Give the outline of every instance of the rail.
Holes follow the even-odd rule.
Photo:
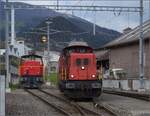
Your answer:
[[[123,96],[130,97],[143,100],[148,101],[150,101],[150,94],[145,93],[141,93],[128,91],[123,91],[108,89],[103,89],[103,92],[109,94],[113,94]]]
[[[55,97],[55,98],[64,102],[73,107],[77,110],[79,111],[77,112],[79,112],[81,116],[87,116],[88,115],[87,112],[95,116],[101,116],[101,114],[88,109],[82,106],[77,103],[66,99],[62,97],[60,97],[49,92],[43,91],[45,90],[40,89],[39,91],[40,91],[51,96]]]
[[[36,97],[43,102],[48,105],[52,107],[58,111],[59,112],[67,116],[72,116],[70,114],[56,105],[52,103],[51,103],[48,101],[44,99],[40,96],[36,94],[32,91],[27,89],[25,89],[25,91],[32,95]]]

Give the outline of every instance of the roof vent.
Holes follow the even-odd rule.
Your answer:
[[[129,27],[128,27],[123,30],[123,34],[126,34],[132,31],[133,30]]]

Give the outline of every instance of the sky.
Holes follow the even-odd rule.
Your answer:
[[[102,27],[106,27],[107,28],[116,30],[120,32],[122,32],[122,30],[128,27],[134,28],[135,27],[139,25],[139,13],[135,13],[121,12],[118,16],[117,14],[119,13],[113,12],[109,12],[103,11],[105,12],[98,11],[100,12],[88,11],[59,11],[68,14],[72,14],[79,17],[89,21],[98,25]],[[69,1],[65,0],[59,1],[59,4],[62,5],[83,5],[108,6],[135,6],[139,7],[139,0],[98,0],[91,0],[87,1],[83,0],[74,0]],[[35,5],[48,5],[57,4],[56,0],[31,0],[22,0],[22,2],[23,2]],[[144,21],[150,19],[150,0],[145,0],[144,3]],[[15,0],[16,1],[21,1],[19,0]],[[13,0],[9,0],[9,1],[13,1]]]

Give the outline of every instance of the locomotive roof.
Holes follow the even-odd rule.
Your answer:
[[[23,58],[27,58],[33,56],[33,57],[42,58],[42,56],[32,54],[30,55],[24,55],[20,57]]]
[[[88,46],[78,45],[72,45],[74,46],[69,46],[64,48],[63,51],[67,50],[68,49],[76,48],[80,47],[89,49],[94,50],[92,48]]]
[[[68,47],[71,46],[79,46],[77,45],[84,46],[88,46],[87,42],[79,41],[71,41],[68,46]]]

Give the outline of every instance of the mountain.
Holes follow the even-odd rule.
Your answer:
[[[67,43],[73,40],[85,41],[91,46],[95,48],[100,47],[105,44],[114,39],[115,39],[121,35],[122,34],[118,32],[113,30],[101,27],[96,25],[96,33],[94,36],[92,32],[93,30],[93,25],[92,23],[73,15],[64,14],[56,12],[50,9],[39,9],[29,10],[25,9],[23,10],[16,10],[16,16],[15,14],[16,22],[16,27],[17,37],[21,37],[25,38],[26,43],[31,47],[33,47],[40,50],[44,47],[46,48],[46,43],[41,43],[41,40],[42,36],[46,36],[46,35],[45,31],[37,31],[37,28],[42,28],[46,29],[46,25],[45,21],[50,20],[52,23],[50,25],[51,32],[49,33],[54,33],[54,30],[60,31],[59,32],[52,35],[50,35],[50,49],[53,50],[60,50],[67,45]],[[5,9],[1,9],[0,12],[2,23],[3,24],[5,23],[4,10]],[[15,5],[21,5],[30,6],[29,4],[21,3],[12,3]],[[0,25],[0,32],[4,32],[4,25]],[[0,39],[4,39],[4,33],[3,33]],[[4,4],[2,1],[1,5],[4,6]],[[30,33],[33,32],[32,34]]]
[[[17,32],[19,33],[20,32],[28,30],[31,28],[34,28],[36,26],[43,20],[47,17],[51,16],[55,16],[60,15],[60,14],[52,10],[48,9],[29,9],[31,10],[27,9],[20,9],[15,11],[16,31]],[[0,26],[0,31],[4,31],[5,23],[5,10],[3,9],[5,4],[5,2],[0,2],[0,19],[1,23]],[[25,7],[33,6],[25,3],[14,2],[16,3],[8,3],[11,4],[9,5],[14,4],[14,6],[27,6]],[[3,36],[1,35],[3,37],[5,36],[3,34]],[[3,39],[5,38],[1,38]]]

